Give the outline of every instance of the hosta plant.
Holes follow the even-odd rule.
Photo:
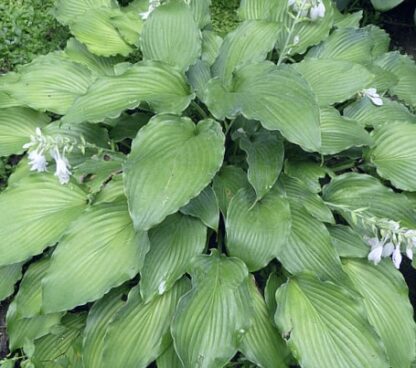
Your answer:
[[[339,14],[330,0],[242,0],[238,12],[241,22],[223,38],[212,30],[208,0],[134,1],[123,7],[111,0],[57,0],[55,15],[74,35],[63,51],[49,53],[0,78],[0,155],[22,157],[0,197],[0,298],[10,300],[6,320],[11,354],[1,364],[10,368],[19,360],[22,367],[137,368],[152,366],[174,368],[258,367],[355,368],[411,368],[416,352],[415,325],[406,282],[400,270],[409,266],[416,243],[416,115],[416,65],[410,57],[389,51],[389,36],[377,26],[359,27],[359,14]]]

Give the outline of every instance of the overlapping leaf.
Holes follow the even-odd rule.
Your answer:
[[[0,302],[9,296],[14,293],[14,286],[17,281],[22,277],[22,269],[23,263],[17,263],[12,265],[4,266],[0,267]]]

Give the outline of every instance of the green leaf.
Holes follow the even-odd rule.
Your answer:
[[[239,288],[248,276],[248,271],[244,263],[236,258],[229,258],[221,255],[214,250],[210,256],[202,255],[196,258],[190,273],[192,277],[192,290],[182,297],[177,307],[171,328],[175,349],[183,364],[184,368],[203,367],[209,368],[222,367],[233,357],[237,350],[238,337],[247,327],[247,317],[244,312],[239,294]]]
[[[153,62],[140,62],[128,68],[120,75],[98,78],[96,82],[76,100],[62,120],[69,123],[78,123],[86,121],[93,122],[100,122],[107,118],[117,118],[123,110],[136,108],[142,102],[148,102],[156,112],[180,113],[187,107],[193,97],[190,92],[182,74],[168,66]]]
[[[205,100],[205,94],[208,83],[211,78],[211,72],[210,65],[205,61],[198,60],[195,64],[191,66],[187,72],[187,77],[188,81],[192,88],[192,90],[200,100]]]
[[[51,120],[47,115],[27,108],[19,107],[9,107],[11,108],[0,109],[0,139],[1,143],[0,150],[0,156],[8,156],[14,154],[20,154],[24,151],[23,146],[24,144],[29,142],[31,135],[34,135],[37,127],[42,128]]]
[[[375,266],[366,261],[356,260],[346,260],[344,263],[344,269],[351,279],[355,287],[362,296],[365,309],[368,315],[369,321],[381,338],[387,353],[391,368],[409,367],[416,356],[416,325],[413,318],[413,309],[408,297],[409,290],[401,273],[389,262],[383,262],[379,265]]]
[[[202,253],[205,247],[207,234],[206,227],[198,220],[185,215],[175,214],[170,216],[161,224],[153,229],[149,232],[150,246],[150,250],[146,257],[146,261],[141,272],[140,288],[140,292],[144,302],[146,302],[157,295],[161,295],[172,288],[176,281],[182,277],[189,268],[194,257]]]
[[[191,216],[198,218],[208,227],[218,232],[219,215],[219,206],[217,198],[215,193],[211,186],[207,186],[199,195],[191,200],[186,206],[181,208],[180,210],[183,214]]]
[[[178,356],[177,355],[173,345],[172,343],[171,346],[167,349],[165,351],[162,355],[159,356],[156,362],[157,364],[157,368],[183,368],[183,366]]]
[[[269,62],[257,64],[252,64],[239,69],[235,74],[232,90],[226,90],[218,79],[213,79],[208,85],[206,103],[210,110],[217,119],[221,119],[225,117],[234,118],[241,112],[247,119],[259,120],[265,129],[272,130],[279,130],[285,138],[294,143],[298,144],[307,151],[318,151],[320,146],[319,113],[316,98],[306,81],[293,68],[283,66],[279,68]]]
[[[7,92],[20,103],[41,111],[49,111],[58,114],[65,114],[71,105],[77,97],[86,93],[89,87],[94,81],[96,76],[92,74],[86,66],[66,60],[58,53],[52,53],[47,55],[38,57],[32,62],[20,68],[18,75],[14,81],[7,83],[5,87]]]
[[[416,168],[415,164],[416,154],[416,148],[415,144],[416,136],[416,125],[405,123],[392,123],[376,128],[373,134],[375,143],[369,153],[371,161],[376,165],[378,174],[382,177],[391,181],[394,186],[403,190],[416,191]]]
[[[358,64],[348,61],[329,59],[309,59],[299,63],[293,64],[293,68],[297,71],[301,73],[306,80],[311,86],[316,95],[321,106],[329,105],[347,100],[357,93],[370,86],[374,76],[364,67]]]
[[[7,330],[9,337],[9,345],[11,350],[22,347],[28,341],[32,341],[49,333],[52,327],[58,324],[62,316],[60,313],[48,314],[45,315],[41,314],[42,299],[41,280],[45,274],[49,266],[49,259],[43,259],[31,265],[26,272],[20,285],[19,290],[13,301],[9,306],[6,318],[7,324]]]
[[[226,215],[229,204],[234,195],[242,188],[249,188],[249,184],[248,182],[246,173],[240,168],[236,166],[230,165],[224,165],[220,170],[214,178],[213,183],[213,188],[217,198],[221,212]]]
[[[55,5],[54,14],[58,21],[65,25],[69,24],[75,20],[89,10],[93,9],[102,8],[107,8],[109,9],[117,7],[115,0],[57,0]]]
[[[136,230],[147,230],[160,223],[169,215],[177,211],[200,193],[207,186],[221,166],[224,154],[224,135],[219,124],[209,119],[201,121],[197,126],[188,118],[182,118],[170,115],[160,115],[155,117],[141,130],[133,141],[132,150],[125,166],[124,176],[126,193],[129,203],[129,208]]]
[[[110,323],[114,316],[125,303],[123,297],[127,290],[124,286],[111,291],[93,305],[88,315],[84,332],[83,347],[83,353],[82,357],[85,368],[90,368],[101,367],[103,364],[103,358],[104,340],[109,322]]]
[[[175,0],[157,7],[151,14],[148,19],[144,24],[143,31],[141,37],[141,46],[144,60],[148,60],[161,61],[181,70],[185,70],[194,63],[201,53],[201,47],[202,35],[195,21],[191,10],[183,1]]]
[[[110,121],[116,125],[110,130],[110,135],[111,139],[117,142],[121,142],[125,139],[133,139],[137,134],[138,130],[142,128],[150,119],[152,115],[148,113],[137,112],[132,114],[121,114],[119,118]]]
[[[334,8],[334,26],[337,28],[353,28],[358,29],[360,26],[361,19],[363,18],[363,11],[361,10],[357,11],[353,13],[346,13],[344,14],[339,11],[335,6]]]
[[[212,31],[204,30],[202,33],[202,49],[201,60],[207,63],[211,66],[215,61],[218,57],[223,40],[216,32]]]
[[[353,225],[354,225],[349,211],[359,209],[361,214],[367,217],[385,218],[400,222],[403,227],[412,228],[416,228],[416,215],[413,208],[412,202],[403,194],[396,193],[381,184],[379,180],[369,175],[354,173],[348,173],[335,177],[329,184],[324,187],[323,194],[324,200],[335,205],[339,213]],[[344,210],[346,207],[348,211]]]
[[[46,247],[54,245],[60,238],[62,234],[69,224],[79,216],[86,206],[86,195],[76,184],[61,185],[57,179],[52,174],[42,173],[25,177],[19,180],[15,185],[11,186],[0,195],[0,206],[2,210],[0,214],[0,251],[1,255],[0,265],[5,265],[17,263],[42,252]]]
[[[346,61],[363,64],[367,64],[377,57],[388,51],[390,40],[388,34],[383,30],[377,27],[371,25],[363,28],[345,28],[336,30],[321,44],[310,49],[307,54],[306,59],[316,58],[321,59],[341,60]]]
[[[107,368],[121,366],[127,368],[145,368],[154,360],[163,353],[169,345],[171,340],[169,332],[169,327],[179,298],[190,288],[187,279],[183,279],[177,282],[173,288],[164,294],[156,297],[146,304],[140,297],[138,288],[134,288],[130,293],[127,303],[117,312],[116,316],[111,322],[108,328],[105,338],[105,346],[103,358],[103,368]]]
[[[275,320],[299,364],[303,367],[308,368],[317,367],[326,368],[362,367],[368,368],[377,367],[386,368],[390,366],[386,360],[381,342],[367,321],[361,302],[346,291],[345,287],[328,282],[322,282],[312,276],[305,274],[292,278],[276,292],[276,299],[278,305]]]
[[[254,20],[244,22],[235,30],[227,35],[224,40],[219,51],[219,56],[212,67],[213,75],[219,78],[225,86],[230,86],[234,72],[243,66],[254,63],[261,62],[265,60],[268,52],[273,49],[280,31],[280,26],[276,22],[258,21]]]
[[[194,18],[200,28],[202,29],[204,28],[211,22],[210,11],[211,0],[191,0],[187,1],[187,3],[190,7],[193,13]]]
[[[383,106],[375,106],[368,97],[364,97],[359,100],[347,106],[343,112],[344,116],[355,120],[363,126],[378,127],[395,121],[400,122],[416,123],[416,116],[409,111],[404,105],[400,103],[383,97]]]
[[[364,239],[358,233],[354,231],[349,226],[339,225],[327,225],[328,230],[331,236],[331,240],[337,251],[340,257],[366,258],[370,250],[368,244],[364,242]]]
[[[321,107],[321,130],[322,144],[320,152],[325,155],[338,153],[352,147],[369,146],[374,142],[371,137],[367,132],[367,131],[354,120],[342,117],[338,111],[338,110],[332,107]]]
[[[387,11],[395,7],[404,1],[402,0],[371,0],[371,2],[375,9],[376,9],[380,11]]]
[[[286,160],[285,164],[284,173],[291,177],[297,178],[303,182],[308,188],[311,192],[315,193],[319,193],[321,190],[321,186],[319,180],[327,175],[326,168],[322,166],[318,163],[313,161],[301,160]]]
[[[396,96],[407,104],[413,107],[416,107],[416,64],[408,55],[402,55],[398,52],[389,52],[379,57],[375,62],[375,64],[392,73],[398,78],[398,83],[390,89],[390,94]]]
[[[253,305],[252,326],[248,329],[247,333],[243,336],[239,350],[251,361],[260,367],[269,368],[283,368],[287,367],[286,360],[288,353],[287,348],[282,338],[280,333],[274,325],[274,323],[269,315],[266,304],[260,292],[257,288],[253,278],[249,288]]]
[[[248,165],[248,180],[256,192],[257,200],[262,198],[268,193],[275,183],[282,169],[283,165],[284,151],[283,142],[280,135],[270,131],[262,130],[252,136],[248,137],[243,137],[240,141],[240,147],[245,151],[247,156],[246,158]]]
[[[147,233],[135,233],[124,201],[114,202],[115,203],[92,206],[69,227],[53,255],[47,275],[42,281],[43,289],[43,309],[48,312],[68,310],[91,301],[97,300],[111,289],[134,277],[139,271],[143,264],[145,255],[149,248]],[[76,294],[69,291],[76,289]]]
[[[14,292],[14,286],[16,282],[20,280],[22,276],[22,269],[23,263],[17,263],[12,265],[4,266],[0,267],[0,302],[4,300]]]
[[[258,202],[255,193],[252,189],[241,189],[232,199],[228,209],[226,222],[227,244],[227,250],[231,256],[235,256],[243,260],[251,271],[255,271],[264,267],[274,258],[278,255],[287,242],[290,233],[291,223],[291,218],[289,204],[280,188],[277,185]]]
[[[255,1],[249,0],[241,0],[239,10],[238,8],[238,13],[241,19],[248,20],[265,19],[269,19],[271,16],[273,8],[277,3],[273,0],[259,0]]]

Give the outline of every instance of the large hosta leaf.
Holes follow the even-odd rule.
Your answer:
[[[143,265],[144,257],[149,247],[147,234],[135,232],[124,201],[97,205],[90,208],[68,229],[53,255],[50,267],[46,276],[43,280],[43,292],[44,310],[49,312],[67,310],[94,300],[98,299],[112,288],[134,277]],[[76,294],[69,291],[77,289]]]
[[[371,137],[364,128],[355,121],[351,119],[343,118],[335,108],[331,107],[321,108],[321,125],[322,145],[320,152],[324,154],[334,154],[345,150],[354,146],[372,145],[372,141]]]
[[[176,283],[174,287],[164,294],[156,297],[148,303],[144,303],[140,296],[138,288],[135,288],[130,292],[128,302],[118,312],[116,316],[109,325],[105,339],[105,343],[102,368],[124,367],[127,368],[145,368],[162,353],[169,345],[171,341],[169,331],[169,327],[176,307],[180,297],[189,289],[189,283],[187,279],[182,279]]]
[[[363,298],[363,302],[371,324],[381,338],[386,349],[390,364],[392,368],[410,367],[411,363],[415,358],[416,354],[416,325],[413,318],[413,310],[408,297],[408,288],[402,274],[389,262],[384,261],[379,265],[375,266],[366,261],[354,260],[346,260],[344,263],[344,269],[354,283],[355,288],[359,291]]]
[[[2,210],[0,214],[0,266],[19,262],[40,253],[48,246],[54,245],[71,222],[79,216],[86,206],[86,195],[76,184],[62,185],[52,174],[42,173],[23,178],[0,195],[0,206]]]
[[[175,349],[183,364],[184,368],[204,367],[209,368],[223,367],[233,356],[237,350],[238,335],[247,329],[248,317],[239,294],[239,288],[247,280],[248,270],[242,261],[236,258],[228,258],[215,252],[209,256],[199,256],[195,261],[191,273],[193,286],[191,291],[182,297],[178,305],[171,328]],[[247,299],[243,302],[247,304]]]
[[[92,9],[103,8],[114,8],[117,6],[115,0],[57,0],[55,6],[54,14],[61,23],[65,25],[69,24],[85,13],[87,11]]]
[[[191,10],[183,1],[175,0],[157,7],[152,13],[148,20],[145,22],[141,38],[141,47],[144,59],[148,60],[163,61],[181,70],[186,70],[190,65],[194,63],[201,53],[201,33],[195,21]]]
[[[163,354],[159,356],[156,362],[157,364],[157,368],[183,368],[183,366],[178,356],[177,355],[173,345],[173,343]]]
[[[375,367],[386,368],[390,367],[386,357],[380,340],[371,327],[363,311],[361,302],[348,293],[344,287],[328,282],[322,282],[310,275],[300,275],[289,280],[286,284],[279,288],[276,294],[277,306],[275,321],[283,333],[295,357],[301,366],[307,368],[335,368],[354,367],[371,368]]]
[[[257,21],[253,20],[242,23],[237,29],[226,36],[219,51],[219,55],[212,68],[214,75],[220,78],[224,85],[229,86],[234,72],[238,68],[251,63],[260,62],[265,60],[268,52],[274,48],[279,32],[280,28],[277,22]]]
[[[355,224],[351,215],[351,211],[359,209],[362,216],[369,217],[385,218],[400,222],[402,226],[410,228],[416,228],[416,216],[411,202],[404,194],[395,193],[390,189],[382,185],[379,180],[369,175],[353,173],[348,173],[335,177],[328,185],[324,187],[323,196],[325,200],[335,205],[335,207],[350,223]]]
[[[100,122],[107,118],[117,118],[123,110],[136,108],[142,101],[150,104],[155,111],[162,112],[179,113],[187,107],[192,97],[189,87],[186,83],[182,74],[168,66],[155,62],[141,62],[130,67],[120,75],[110,77],[101,77],[86,91],[74,103],[63,120],[70,123],[78,123],[86,121],[93,122]]]
[[[309,59],[297,64],[292,67],[303,75],[303,76],[311,86],[317,97],[321,106],[329,105],[345,101],[357,93],[370,86],[374,76],[362,65],[347,61],[331,59]]]
[[[350,227],[343,225],[334,225],[332,226],[327,226],[329,232],[331,236],[331,240],[337,251],[340,257],[366,258],[368,254],[370,249],[368,245],[361,236]]]
[[[8,156],[12,154],[21,154],[24,150],[22,146],[30,141],[30,136],[35,134],[35,130],[38,126],[40,128],[46,125],[50,120],[47,115],[27,108],[19,107],[10,107],[12,108],[0,109],[0,139],[1,143],[0,150],[0,156]]]
[[[416,115],[412,114],[403,104],[391,100],[387,98],[383,98],[383,106],[375,106],[368,97],[364,97],[359,100],[346,107],[343,112],[344,116],[352,119],[364,126],[376,127],[393,122],[403,122],[416,123]]]
[[[4,266],[0,267],[0,302],[9,296],[14,292],[14,286],[17,281],[22,277],[22,269],[23,263],[17,263],[12,265]]]
[[[287,175],[292,177],[297,178],[303,182],[308,188],[311,192],[316,193],[321,192],[321,186],[319,180],[325,177],[327,173],[325,168],[315,161],[302,159],[303,160],[286,160],[284,170]]]
[[[282,169],[283,165],[284,151],[283,142],[280,135],[270,131],[262,130],[250,137],[242,137],[240,141],[240,147],[245,151],[247,156],[246,159],[249,167],[248,170],[248,179],[250,183],[256,191],[257,200],[260,200],[274,185]]]
[[[140,292],[145,302],[156,295],[160,295],[172,288],[175,282],[183,276],[190,267],[192,259],[197,255],[201,254],[205,247],[206,241],[206,228],[199,220],[179,214],[174,214],[167,218],[162,224],[151,230],[149,234],[150,244],[150,250],[146,257],[146,261],[141,273]]]
[[[103,361],[104,338],[107,330],[108,325],[116,313],[126,302],[122,300],[127,289],[124,286],[111,291],[101,299],[94,304],[89,313],[87,319],[83,342],[83,362],[85,368],[89,368],[102,367]]]
[[[388,71],[393,73],[398,79],[398,83],[390,89],[390,93],[396,96],[407,104],[413,107],[416,107],[416,64],[408,55],[400,55],[399,52],[391,52],[383,55],[378,58],[375,63],[379,66]]]
[[[219,124],[210,119],[202,121],[196,126],[189,118],[181,118],[170,115],[159,115],[152,119],[145,127],[141,129],[133,142],[132,150],[125,166],[125,186],[131,215],[136,229],[147,230],[160,223],[169,215],[175,212],[200,193],[210,182],[222,164],[224,152],[224,136]]]
[[[210,14],[210,10],[211,0],[190,0],[186,2],[190,7],[192,11],[195,20],[200,28],[202,29],[210,23],[211,19]]]
[[[280,188],[276,185],[262,200],[257,201],[255,193],[252,189],[242,189],[235,195],[231,201],[228,209],[226,222],[227,240],[227,248],[230,255],[238,257],[244,261],[250,270],[255,271],[264,267],[274,258],[279,254],[281,249],[287,242],[290,233],[291,223],[291,216],[288,202]]]
[[[208,85],[206,100],[207,105],[216,118],[221,119],[225,117],[234,118],[238,113],[242,113],[246,118],[260,121],[265,129],[272,130],[279,130],[285,138],[294,143],[301,145],[307,151],[318,151],[320,146],[319,113],[316,98],[310,87],[301,76],[293,68],[285,67],[276,68],[274,64],[267,62],[257,64],[251,64],[240,69],[236,72],[231,90],[226,90],[219,79],[213,79]]]
[[[267,368],[283,368],[287,367],[286,360],[288,353],[287,348],[279,332],[275,326],[270,316],[265,302],[260,292],[257,288],[253,279],[250,283],[249,290],[253,305],[252,325],[244,336],[239,350],[251,361],[257,364],[257,366]]]
[[[89,86],[93,83],[96,78],[86,66],[66,60],[58,53],[54,53],[36,58],[33,62],[20,68],[16,80],[6,84],[5,88],[7,92],[21,104],[43,111],[47,110],[59,114],[64,114],[68,109],[77,97],[86,93]]]
[[[371,2],[376,10],[385,11],[392,9],[404,1],[402,0],[371,0]]]
[[[416,137],[416,125],[405,123],[395,123],[385,125],[376,129],[373,135],[375,143],[369,154],[372,162],[376,165],[377,171],[381,177],[390,180],[395,187],[403,190],[416,191],[416,168],[415,164],[416,154],[416,147],[415,143]]]

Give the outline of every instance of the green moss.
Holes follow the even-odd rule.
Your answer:
[[[69,36],[68,30],[56,21],[51,13],[54,2],[53,0],[0,0],[0,71],[4,72],[13,69],[16,65],[30,62],[37,54],[45,54],[49,52],[65,46],[66,41]]]
[[[212,26],[214,30],[223,36],[231,31],[236,28],[237,24],[239,23],[239,19],[237,14],[237,10],[239,6],[240,0],[213,0],[211,8]]]

